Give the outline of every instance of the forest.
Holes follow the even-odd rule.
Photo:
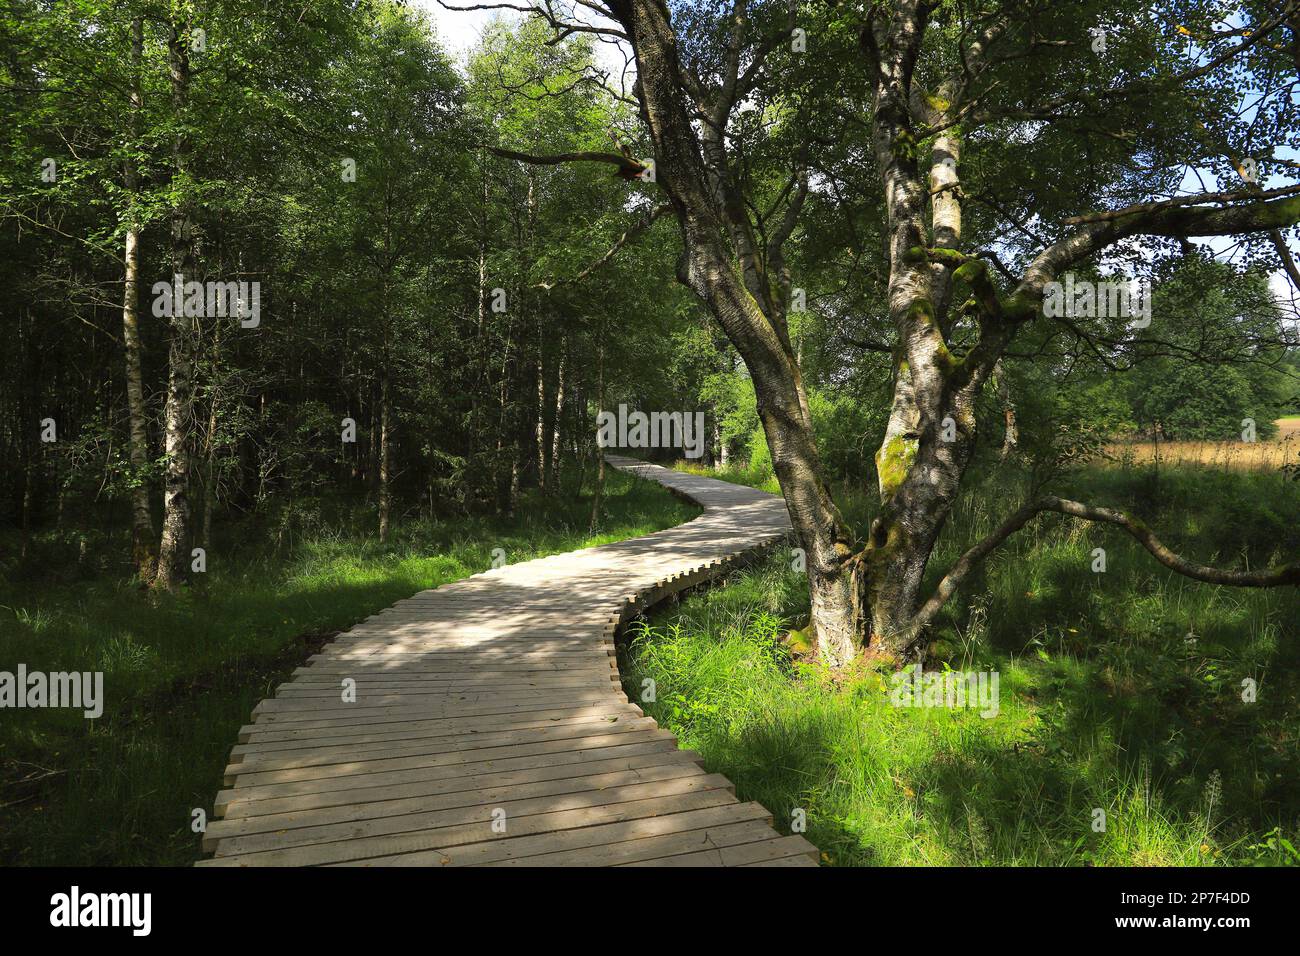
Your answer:
[[[227,756],[254,707],[351,627],[399,601],[506,566],[667,532],[705,509],[608,462],[611,453],[778,496],[790,523],[783,543],[638,614],[619,631],[615,673],[630,701],[773,817],[776,832],[809,840],[823,866],[1300,866],[1300,0],[865,0],[5,0],[0,18],[0,677],[0,842],[0,864],[185,866],[197,861]],[[102,714],[20,702],[22,672],[100,674]],[[937,684],[993,675],[993,709],[922,703]]]

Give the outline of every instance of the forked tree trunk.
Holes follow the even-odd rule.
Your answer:
[[[982,257],[962,255],[958,163],[966,104],[954,102],[982,67],[1004,24],[995,19],[962,51],[962,74],[929,94],[912,83],[933,2],[897,0],[872,6],[859,37],[874,90],[871,133],[887,213],[888,309],[894,328],[894,394],[884,438],[877,454],[881,507],[860,551],[828,495],[784,312],[791,286],[780,248],[794,226],[807,185],[791,190],[782,225],[759,241],[727,151],[727,119],[752,90],[741,70],[745,18],[736,16],[733,55],[723,67],[721,84],[702,82],[680,63],[669,7],[663,0],[605,0],[636,52],[640,109],[652,137],[656,175],[677,217],[684,248],[677,277],[701,299],[743,358],[755,387],[758,412],[796,536],[805,552],[819,653],[832,666],[846,662],[863,642],[894,658],[904,657],[950,591],[942,587],[918,617],[919,592],[928,561],[959,491],[975,442],[975,399],[1021,324],[1035,317],[1044,286],[1065,268],[1133,235],[1226,235],[1290,227],[1300,216],[1295,196],[1223,209],[1154,204],[1118,218],[1089,222],[1039,253],[1009,296],[998,294]],[[978,324],[978,335],[960,359],[949,353],[946,337],[957,316],[950,300],[957,279],[972,293],[959,309]],[[921,170],[919,143],[934,135],[928,171]],[[1266,575],[1269,587],[1286,579],[1282,573]]]
[[[974,430],[972,401],[949,381],[954,367],[937,326],[933,284],[943,279],[912,251],[928,244],[923,219],[929,192],[913,151],[907,148],[910,126],[907,103],[912,63],[902,54],[881,65],[875,135],[889,214],[889,305],[901,347],[895,358],[895,398],[880,455],[882,509],[861,552],[829,495],[815,443],[796,352],[791,345],[781,293],[789,292],[788,274],[765,275],[762,257],[755,254],[755,241],[734,186],[725,183],[725,142],[707,126],[697,129],[679,79],[682,74],[667,6],[659,0],[613,0],[612,6],[636,48],[642,103],[653,141],[658,177],[676,212],[686,252],[678,276],[705,303],[745,361],[755,388],[759,415],[798,542],[805,552],[814,627],[820,656],[833,667],[847,663],[865,643],[894,658],[906,654],[904,627],[917,605],[922,576],[965,467]],[[925,13],[905,0],[903,6],[916,8],[895,22],[901,32],[890,39],[892,49],[914,48]],[[955,132],[942,147],[954,153],[959,147]]]

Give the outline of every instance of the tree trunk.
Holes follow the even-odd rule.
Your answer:
[[[764,285],[739,199],[716,182],[720,160],[707,172],[687,102],[677,83],[681,72],[667,6],[659,0],[618,0],[612,5],[631,35],[636,50],[641,91],[654,147],[658,180],[675,208],[685,250],[677,277],[705,303],[745,361],[755,386],[759,415],[795,532],[806,558],[819,655],[831,666],[839,667],[851,659],[866,634],[860,596],[863,586],[861,570],[852,559],[852,536],[831,499],[823,478],[796,356],[791,345],[783,308]],[[726,237],[744,252],[740,269]],[[722,142],[711,141],[705,144],[721,157]]]
[[[390,510],[391,434],[390,383],[387,361],[381,373],[380,400],[379,477],[378,499],[379,509],[379,539],[381,543],[386,542],[389,532]]]
[[[942,328],[945,304],[952,277],[949,267],[917,253],[929,244],[924,217],[931,190],[912,148],[911,71],[927,11],[918,0],[903,0],[892,22],[875,26],[876,48],[890,52],[879,61],[873,140],[885,190],[890,268],[887,300],[899,344],[894,353],[894,397],[884,439],[876,456],[881,509],[872,524],[863,558],[868,567],[867,599],[871,606],[871,643],[881,652],[900,659],[908,653],[906,627],[917,609],[925,567],[959,490],[975,437],[974,381],[955,381],[956,362],[947,349]],[[960,210],[954,190],[948,189],[933,206],[934,241],[940,249],[955,246],[960,238]],[[930,182],[937,189],[955,183],[954,164],[961,144],[955,130],[937,140],[931,157]]]
[[[515,414],[511,406],[509,386],[515,369],[511,359],[514,326],[512,319],[507,315],[506,337],[502,354],[498,396],[498,413],[496,453],[493,463],[494,486],[497,514],[513,515],[518,488],[518,483],[515,450],[509,439],[514,434]]]
[[[949,265],[934,269],[925,254],[928,237],[923,218],[930,192],[918,166],[909,111],[912,72],[928,10],[919,0],[899,0],[891,17],[868,28],[864,41],[888,52],[871,57],[877,74],[874,143],[886,197],[890,270],[888,302],[900,345],[894,358],[895,398],[877,461],[882,504],[864,550],[854,553],[855,538],[831,500],[816,447],[796,351],[792,348],[786,317],[790,283],[778,243],[768,240],[766,263],[729,170],[723,127],[732,104],[723,98],[710,124],[697,124],[683,87],[669,11],[660,0],[611,0],[611,8],[629,33],[637,56],[641,98],[654,146],[658,180],[675,208],[685,250],[678,276],[703,301],[744,360],[755,387],[759,416],[796,536],[806,555],[814,629],[821,658],[834,668],[847,663],[864,643],[893,658],[906,654],[904,627],[914,612],[926,563],[956,494],[974,436],[973,393],[983,382],[978,361],[959,376],[936,319],[935,290],[945,296]],[[954,202],[936,205],[935,241],[946,247],[960,237],[960,209]],[[956,131],[940,137],[935,152],[955,161],[961,144]],[[948,165],[933,176],[943,186],[952,178]]]
[[[30,551],[32,516],[35,500],[37,464],[35,460],[35,456],[29,444],[25,457],[23,472],[23,487],[20,506],[20,542],[19,555],[22,562],[27,559]]]
[[[165,419],[166,468],[163,527],[154,587],[170,591],[179,586],[186,578],[191,519],[188,489],[191,468],[190,429],[193,401],[194,359],[197,325],[195,318],[185,316],[183,287],[173,289],[173,313],[170,324],[169,371]],[[190,146],[183,124],[187,121],[190,74],[186,24],[174,24],[167,43],[173,113],[182,126],[175,136],[173,151],[176,177],[183,180],[188,170]],[[195,227],[189,197],[183,194],[173,207],[171,219],[171,245],[174,282],[191,280],[195,264]]]
[[[998,460],[1005,461],[1014,455],[1017,449],[1019,436],[1016,412],[1011,386],[1000,359],[995,365],[993,374],[996,382],[1000,401],[1003,409],[1004,425],[1004,438]]]
[[[138,326],[138,285],[140,254],[139,246],[141,230],[137,217],[138,173],[134,159],[128,156],[124,164],[124,182],[128,196],[127,223],[124,253],[123,329],[128,417],[128,455],[134,475],[131,492],[133,547],[133,562],[138,578],[146,584],[152,579],[157,559],[157,539],[151,512],[148,472],[149,462],[147,416],[143,385],[142,348]],[[131,60],[132,71],[130,91],[132,150],[138,145],[139,119],[142,102],[140,73],[143,53],[143,20],[137,16],[132,23]]]
[[[203,501],[200,538],[204,547],[210,550],[212,546],[211,533],[217,483],[216,477],[219,418],[219,374],[221,354],[221,328],[218,323],[213,334],[209,412],[204,452],[203,475]]]
[[[549,486],[554,491],[559,491],[559,476],[562,446],[562,424],[565,402],[565,366],[566,362],[565,343],[562,341],[558,369],[550,452],[550,473]]]
[[[538,330],[538,354],[536,368],[537,389],[536,420],[534,432],[536,454],[537,482],[540,489],[546,491],[547,457],[547,447],[545,423],[546,402],[545,383],[542,348],[542,330],[539,321]]]
[[[597,472],[588,532],[589,536],[594,534],[598,526],[606,473],[606,464],[604,454],[604,449],[600,447],[597,436],[593,434],[592,441],[596,443]],[[598,368],[597,407],[598,413],[604,410],[605,396],[605,354],[603,328],[602,322],[602,333],[598,350]]]

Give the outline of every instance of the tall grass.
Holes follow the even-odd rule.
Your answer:
[[[1289,464],[1294,466],[1300,456],[1300,432],[1292,431],[1287,435],[1274,441],[1166,441],[1162,442],[1136,441],[1113,443],[1105,447],[1107,454],[1128,464],[1199,465],[1226,470],[1248,471],[1277,470]]]
[[[1032,524],[987,563],[947,610],[934,636],[928,667],[1000,673],[1000,713],[986,720],[973,710],[894,707],[889,693],[891,676],[869,670],[834,676],[794,655],[783,634],[807,616],[806,582],[782,555],[651,620],[624,651],[623,674],[635,699],[646,678],[654,678],[658,699],[642,705],[717,771],[730,775],[743,798],[763,801],[788,831],[802,809],[811,839],[834,865],[1178,865],[1300,862],[1294,848],[1300,824],[1300,738],[1297,721],[1300,673],[1300,598],[1292,588],[1263,591],[1211,587],[1174,576],[1120,531],[1054,517]],[[1256,566],[1300,553],[1300,489],[1271,477],[1182,468],[1153,478],[1142,468],[1074,474],[1061,492],[1138,512],[1171,546],[1218,565]],[[954,514],[931,578],[1016,504],[1006,477],[969,495]],[[842,496],[843,510],[863,522],[873,509],[868,494]],[[1106,573],[1092,572],[1095,547],[1107,550]],[[1259,689],[1254,703],[1242,699],[1247,678]]]

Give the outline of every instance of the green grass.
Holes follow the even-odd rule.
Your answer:
[[[624,653],[626,687],[639,700],[644,678],[654,678],[657,696],[646,710],[737,785],[738,796],[763,802],[787,832],[797,808],[807,815],[807,836],[837,865],[1196,865],[1300,862],[1294,847],[1300,818],[1300,597],[1294,589],[1242,590],[1207,586],[1173,575],[1121,532],[1053,517],[1030,526],[993,557],[955,599],[937,630],[928,666],[1000,673],[1000,713],[989,720],[970,710],[897,708],[890,702],[889,676],[868,670],[836,677],[793,658],[780,637],[808,615],[805,580],[780,556],[654,618]],[[1172,547],[1216,564],[1257,566],[1300,551],[1300,486],[1274,477],[1185,469],[1161,473],[1157,487],[1146,470],[1090,471],[1070,476],[1061,493],[1138,512]],[[964,500],[933,563],[932,578],[1016,504],[1006,478]],[[839,495],[857,527],[864,527],[873,507],[868,493]],[[1107,549],[1107,573],[1091,572],[1093,547]],[[1241,681],[1250,677],[1259,685],[1256,703],[1243,702]],[[1106,811],[1105,832],[1092,828],[1097,809]],[[734,474],[761,486],[764,476]]]
[[[612,473],[607,484],[602,533],[590,538],[586,532],[591,500],[530,499],[521,504],[516,520],[466,519],[400,524],[387,544],[353,530],[331,530],[317,519],[289,545],[281,534],[278,547],[246,528],[256,545],[234,535],[208,555],[208,572],[180,596],[158,598],[139,591],[123,574],[95,570],[128,552],[125,540],[105,539],[77,571],[75,535],[47,535],[35,541],[34,561],[20,569],[12,562],[0,567],[0,669],[103,671],[107,708],[98,721],[69,710],[5,710],[0,733],[0,862],[46,865],[185,864],[198,858],[199,837],[190,829],[192,809],[210,813],[230,748],[252,708],[331,634],[404,597],[488,569],[493,548],[502,548],[510,563],[633,537],[681,523],[698,512],[655,485]]]

